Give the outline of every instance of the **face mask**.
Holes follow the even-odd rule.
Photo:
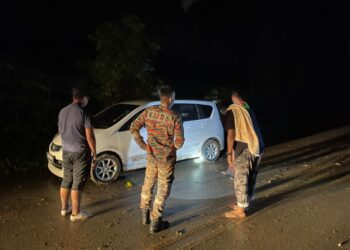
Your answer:
[[[169,108],[172,109],[174,105],[175,99],[175,93],[174,91],[171,97],[171,100],[172,98],[170,105],[169,103]]]
[[[85,96],[81,102],[80,104],[82,108],[84,108],[88,105],[89,99],[89,98]]]

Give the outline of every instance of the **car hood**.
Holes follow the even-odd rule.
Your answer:
[[[57,133],[54,137],[52,141],[52,143],[54,143],[56,145],[61,146],[62,144],[61,136]],[[106,130],[104,129],[94,129],[94,132],[96,136],[100,134],[104,131]]]

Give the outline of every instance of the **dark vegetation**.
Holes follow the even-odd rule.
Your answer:
[[[348,31],[349,19],[345,7],[335,3],[321,4],[287,4],[283,2],[276,4],[222,1],[164,1],[107,1],[102,4],[96,1],[83,6],[70,2],[17,4],[16,1],[6,4],[0,13],[2,33],[0,50],[0,103],[1,107],[0,132],[2,140],[0,154],[0,173],[7,174],[46,167],[45,151],[57,129],[57,112],[70,102],[70,88],[75,85],[87,85],[93,95],[89,105],[93,113],[110,104],[127,99],[152,98],[158,84],[164,82],[172,84],[177,92],[177,98],[208,99],[219,100],[221,104],[228,105],[228,92],[237,86],[243,88],[251,105],[256,112],[268,145],[273,144],[344,125],[349,124],[348,95],[345,85],[350,81],[348,76],[350,39]]]

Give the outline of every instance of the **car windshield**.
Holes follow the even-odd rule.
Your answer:
[[[93,126],[96,128],[107,128],[115,124],[125,117],[128,114],[139,106],[140,105],[124,104],[118,104],[111,106],[99,113],[94,116],[93,121]]]

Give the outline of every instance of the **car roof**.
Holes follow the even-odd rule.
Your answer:
[[[185,99],[187,100],[176,100],[175,103],[186,103],[201,104],[208,104],[206,105],[210,104],[211,105],[215,103],[215,101],[211,101],[199,100],[191,100]]]
[[[118,103],[121,104],[137,105],[142,106],[150,106],[157,105],[161,102],[160,101],[142,100],[131,100],[129,101],[125,101]],[[185,99],[187,100],[175,100],[175,104],[189,103],[193,104],[197,104],[212,105],[216,102],[212,101],[196,100],[195,100]]]
[[[144,105],[148,103],[153,101],[150,100],[132,100],[128,101],[124,101],[117,104],[122,104],[137,105],[141,105],[139,106]]]
[[[188,99],[186,100],[175,100],[175,104],[197,104],[210,105],[210,106],[214,104],[214,102],[212,101],[195,100],[190,100]],[[148,106],[156,105],[160,103],[160,101],[155,101],[147,103],[147,107]]]

